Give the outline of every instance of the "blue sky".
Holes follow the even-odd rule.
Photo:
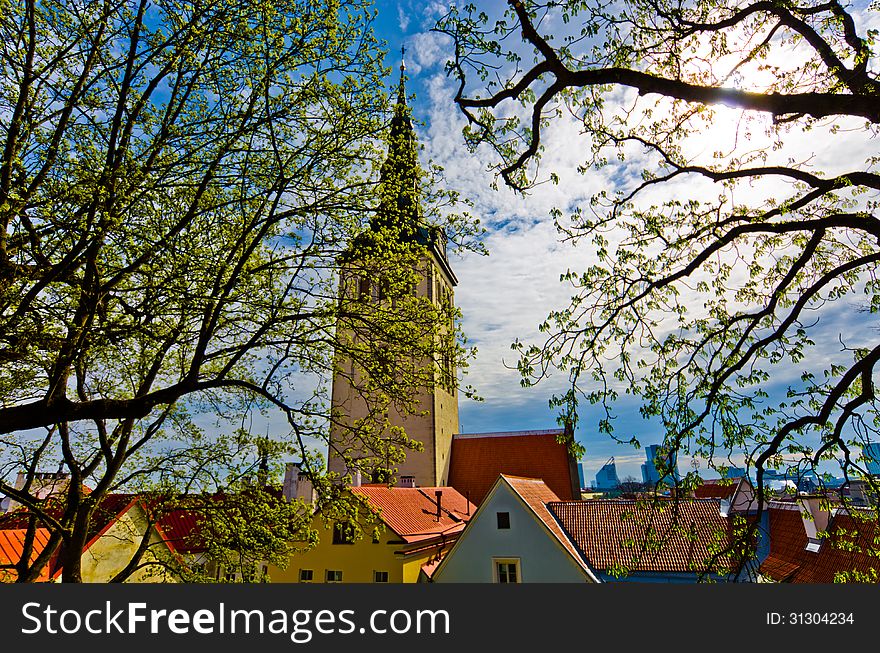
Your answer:
[[[557,119],[545,136],[544,164],[561,175],[560,185],[542,184],[527,196],[517,195],[503,186],[492,191],[493,176],[486,168],[494,160],[489,152],[468,153],[461,138],[463,119],[453,102],[455,86],[444,74],[444,61],[452,54],[448,38],[430,29],[448,10],[450,2],[399,0],[378,0],[377,36],[386,41],[389,53],[387,63],[393,71],[388,88],[396,86],[401,45],[405,45],[409,93],[414,93],[413,107],[425,161],[429,158],[444,166],[449,185],[474,201],[474,212],[489,230],[485,239],[489,257],[468,254],[451,261],[459,279],[455,300],[463,313],[463,328],[470,342],[479,352],[464,380],[486,399],[481,404],[462,398],[460,405],[461,431],[470,432],[555,428],[557,415],[547,407],[549,397],[564,386],[564,378],[551,378],[531,388],[522,389],[510,344],[518,339],[530,344],[543,341],[537,329],[550,310],[566,306],[570,291],[558,280],[567,269],[582,270],[590,259],[590,251],[561,243],[549,215],[552,208],[582,205],[596,191],[614,186],[625,176],[640,173],[638,158],[630,161],[626,169],[609,169],[603,174],[581,176],[574,171],[582,159],[583,140],[575,123]],[[587,450],[584,460],[588,481],[611,455],[616,459],[619,477],[639,477],[645,451],[617,444],[595,430],[599,412],[585,406],[577,436]],[[840,159],[842,135],[815,130],[800,142],[795,141],[786,153],[811,157],[817,168],[830,172],[841,166],[858,165],[874,152],[867,138],[853,141],[845,161]],[[876,328],[853,330],[850,321],[860,299],[856,297],[842,300],[835,310],[822,317],[812,368],[841,355],[838,336],[842,331],[850,337],[875,337]],[[635,404],[619,404],[615,428],[623,440],[635,435],[644,446],[661,441],[661,428],[642,419]],[[740,138],[737,112],[721,108],[714,131],[689,142],[694,152],[709,151],[721,142]],[[665,185],[661,192],[694,193],[694,188]],[[690,458],[680,457],[679,466],[682,472],[690,470]],[[481,9],[505,4],[498,0],[478,3]],[[798,378],[801,369],[781,370],[788,378]]]
[[[486,171],[488,160],[468,153],[461,137],[462,120],[453,102],[454,87],[442,68],[451,51],[446,38],[430,29],[448,9],[450,3],[379,0],[376,4],[379,13],[375,27],[378,37],[386,41],[389,53],[386,62],[393,70],[389,88],[396,86],[401,46],[406,46],[407,90],[415,95],[412,104],[425,160],[431,158],[445,167],[450,186],[468,196],[475,203],[474,212],[489,229],[486,239],[489,257],[468,254],[451,260],[459,281],[455,299],[463,314],[463,327],[470,344],[479,349],[464,381],[474,386],[484,402],[460,399],[461,432],[477,432],[557,428],[556,413],[548,407],[549,397],[563,385],[560,378],[527,389],[521,388],[519,372],[510,368],[517,360],[509,345],[516,339],[537,341],[537,327],[551,309],[564,305],[569,294],[558,278],[570,265],[576,270],[582,253],[559,244],[548,213],[564,199],[558,187],[538,190],[527,197],[517,196],[507,189],[491,190],[492,174]],[[617,444],[594,433],[598,412],[587,409],[577,435],[588,451],[584,459],[589,480],[611,455],[615,457],[620,478],[630,475],[640,479],[644,451]],[[659,428],[642,420],[634,406],[621,411],[616,422],[623,432],[640,434],[643,446],[661,441]],[[584,187],[580,195],[585,199],[594,189]]]

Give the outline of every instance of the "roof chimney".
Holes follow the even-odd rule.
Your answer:
[[[416,486],[415,477],[411,475],[402,475],[398,483],[398,487],[409,488],[415,488]]]
[[[436,504],[437,506],[436,521],[440,521],[441,516],[441,512],[442,490],[437,489],[439,490],[435,490]]]
[[[798,497],[798,502],[801,508],[801,514],[804,527],[808,540],[806,551],[818,552],[821,545],[820,535],[827,531],[831,516],[830,508],[825,497],[814,495],[802,495]]]
[[[287,463],[285,467],[285,472],[283,484],[283,495],[286,501],[290,501],[294,498],[296,482],[298,481],[300,469],[298,463]]]
[[[285,470],[285,474],[283,486],[283,495],[286,501],[291,501],[295,499],[304,501],[306,503],[311,504],[314,499],[314,489],[310,480],[302,471],[299,463],[287,463]]]

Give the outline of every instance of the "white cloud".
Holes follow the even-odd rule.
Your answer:
[[[422,11],[422,28],[427,29],[433,27],[436,22],[450,11],[451,6],[455,4],[454,2],[442,2],[433,0],[424,4]]]
[[[449,36],[435,32],[420,32],[408,37],[409,47],[408,51],[407,68],[411,75],[417,75],[423,72],[433,70],[438,66],[442,69],[450,55],[451,48],[450,44],[451,40]]]
[[[400,28],[401,32],[406,32],[409,26],[411,18],[410,14],[410,10],[408,6],[404,8],[404,5],[399,3],[397,7],[398,17],[398,24]]]

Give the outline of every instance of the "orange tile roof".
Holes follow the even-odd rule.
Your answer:
[[[580,498],[575,489],[579,484],[575,464],[565,445],[558,440],[564,437],[564,429],[454,435],[452,444],[450,466],[449,484],[478,505],[482,502],[500,474],[541,479],[562,500],[571,500]]]
[[[129,506],[136,496],[131,494],[107,494],[99,503],[92,514],[89,533],[87,539],[92,540],[97,533],[104,530],[121,512]],[[22,507],[10,512],[0,515],[0,529],[7,529],[26,528],[30,516],[28,510]],[[51,517],[60,518],[63,513],[63,504],[59,501],[51,499],[42,506],[42,510]]]
[[[433,575],[443,558],[441,556],[437,556],[422,565],[421,565],[420,569],[429,579],[433,577]]]
[[[770,554],[760,567],[762,574],[778,582],[807,583],[833,583],[837,574],[843,572],[857,572],[858,577],[869,582],[880,582],[880,542],[876,539],[880,533],[875,516],[863,515],[869,519],[855,518],[841,511],[831,518],[827,531],[827,536],[820,538],[821,544],[818,553],[806,550],[808,540],[799,508],[795,506],[786,508],[778,504],[769,508]]]
[[[572,557],[579,566],[592,575],[580,554],[572,543],[548,508],[548,504],[559,503],[559,497],[540,479],[528,478],[505,475],[500,475],[533,511],[563,547]]]
[[[720,503],[713,499],[659,499],[655,501],[621,500],[596,500],[550,503],[548,507],[591,567],[606,574],[621,568],[633,572],[708,572],[708,563],[720,547],[730,543],[730,528],[728,520],[720,514]],[[711,569],[725,574],[730,568],[729,557],[721,555]]]
[[[381,485],[366,485],[351,487],[353,493],[366,499],[371,507],[377,510],[382,521],[403,540],[408,543],[413,543],[443,535],[458,534],[464,527],[476,510],[476,506],[468,501],[452,487],[418,487],[414,488],[392,487]],[[436,491],[442,492],[440,518],[437,519]]]
[[[24,540],[28,529],[0,529],[0,566],[18,564],[23,554]],[[48,542],[50,535],[49,529],[37,528],[34,534],[34,540],[30,559],[31,563],[42,552]],[[0,568],[0,582],[13,582],[16,576],[14,570]],[[43,582],[49,580],[49,565],[45,565],[36,582]]]

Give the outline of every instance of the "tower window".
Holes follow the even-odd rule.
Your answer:
[[[378,285],[378,301],[382,302],[389,296],[390,292],[390,284],[387,278],[382,277],[379,281],[377,285]]]
[[[365,278],[360,278],[358,282],[358,299],[361,301],[369,301],[371,298],[371,284],[369,279]]]
[[[429,262],[427,269],[426,285],[427,287],[427,295],[429,300],[433,301],[435,293],[434,290],[434,274],[433,267]]]

